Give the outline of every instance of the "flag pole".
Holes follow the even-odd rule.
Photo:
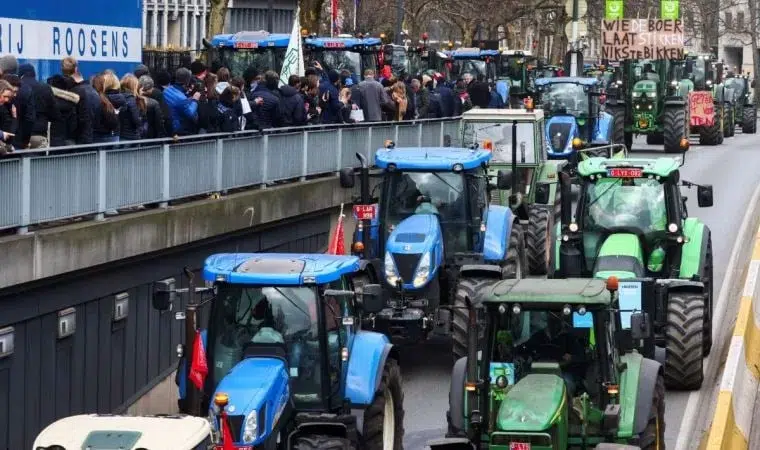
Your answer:
[[[357,17],[359,4],[359,0],[354,0],[353,22],[353,26],[354,34],[358,34],[357,25]]]

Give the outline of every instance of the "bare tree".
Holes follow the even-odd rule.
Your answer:
[[[211,37],[224,32],[224,28],[227,10],[228,0],[210,0],[210,9],[206,35]]]

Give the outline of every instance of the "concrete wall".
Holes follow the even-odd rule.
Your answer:
[[[242,192],[217,199],[212,199],[106,219],[101,222],[87,222],[38,231],[32,234],[11,236],[0,239],[0,289],[41,279],[60,275],[182,245],[268,223],[329,209],[351,201],[352,191],[341,189],[337,179],[331,177],[258,190]]]

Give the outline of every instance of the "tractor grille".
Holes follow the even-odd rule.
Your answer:
[[[404,282],[405,283],[411,283],[414,277],[415,272],[421,256],[419,253],[409,254],[400,254],[394,253],[393,256],[399,275]]]
[[[563,152],[570,136],[571,124],[567,123],[552,123],[549,127],[549,132],[550,142],[552,149],[556,152]]]
[[[229,415],[228,418],[230,426],[231,435],[233,436],[234,441],[238,441],[241,439],[244,420],[244,415]]]

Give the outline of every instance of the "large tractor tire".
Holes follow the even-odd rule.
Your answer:
[[[312,436],[303,436],[297,438],[293,448],[296,450],[344,450],[348,449],[352,450],[356,450],[356,445],[349,440],[344,438],[340,438],[332,436],[318,435]]]
[[[529,222],[525,234],[525,245],[527,254],[529,275],[547,275],[549,268],[551,251],[551,239],[554,229],[554,212],[545,206],[537,205],[529,205],[528,210]]]
[[[613,132],[612,143],[619,144],[625,144],[625,107],[616,106],[616,107],[609,108],[609,112],[613,117]]]
[[[724,112],[722,108],[715,107],[714,124],[710,127],[701,127],[699,133],[700,134],[699,141],[700,145],[722,145],[724,138],[721,127],[723,122]]]
[[[688,133],[686,119],[686,113],[684,109],[680,107],[667,107],[663,113],[663,143],[665,152],[670,153],[681,152],[680,143],[684,137],[688,138]]]
[[[626,147],[629,152],[632,150],[633,137],[633,133],[631,132],[626,132],[624,135],[624,143]]]
[[[661,133],[654,133],[646,135],[646,141],[647,145],[663,145],[664,143],[664,135]]]
[[[452,347],[453,361],[457,361],[458,359],[467,355],[467,351],[469,331],[469,311],[468,313],[466,298],[475,301],[479,292],[483,291],[488,286],[496,280],[492,278],[460,278],[454,298],[454,307],[452,313]]]
[[[742,132],[745,134],[755,134],[757,127],[757,108],[753,105],[748,105],[743,108],[742,127]]]
[[[726,116],[725,114],[724,133],[724,137],[733,137],[735,133],[735,128],[736,124],[735,119],[735,110],[733,106],[726,105],[725,108]]]
[[[713,311],[714,288],[713,275],[714,277],[713,262],[713,253],[711,235],[708,235],[708,239],[706,252],[702,276],[705,291],[704,295],[706,304],[705,306],[703,338],[703,357],[709,356],[713,341],[712,325]]]
[[[387,358],[383,369],[381,381],[372,404],[365,410],[363,418],[362,448],[366,450],[403,450],[404,425],[404,396],[402,384],[402,377],[399,365],[395,359]]]
[[[665,384],[662,376],[658,376],[653,394],[651,408],[649,414],[649,419],[646,427],[640,436],[638,444],[642,450],[659,450],[665,448]]]
[[[669,295],[667,307],[667,323],[665,327],[665,338],[666,352],[664,368],[665,382],[668,389],[681,390],[695,390],[700,388],[704,379],[703,368],[703,343],[705,304],[704,296],[700,293],[682,292],[674,292]]]

